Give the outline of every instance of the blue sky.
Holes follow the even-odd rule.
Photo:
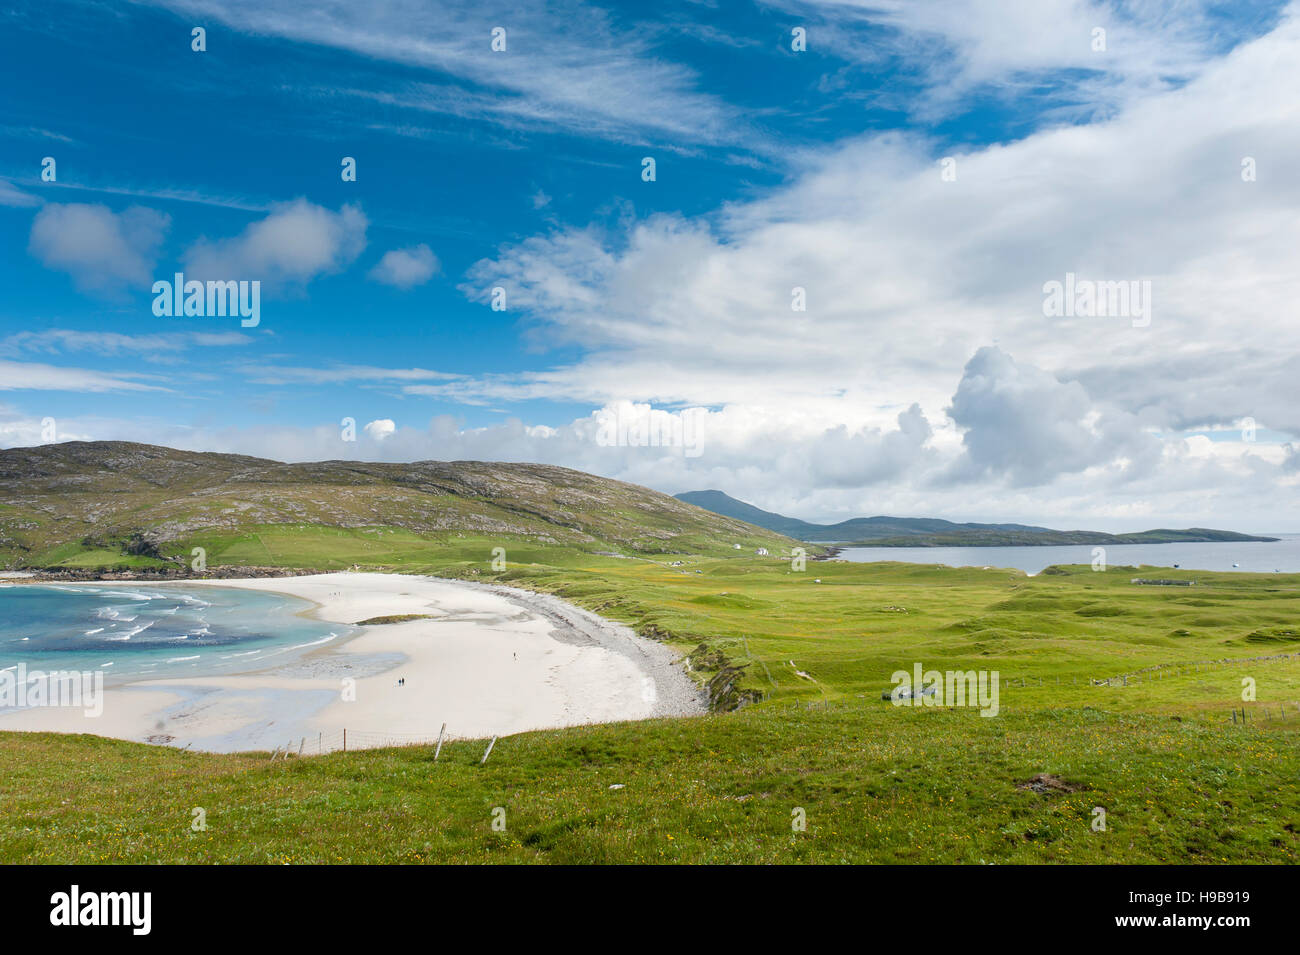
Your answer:
[[[1285,303],[1290,279],[1273,268],[1288,229],[1273,213],[1297,198],[1274,171],[1296,160],[1285,101],[1236,107],[1229,93],[1296,79],[1277,63],[1296,31],[1285,3],[1158,5],[1069,1],[774,3],[544,4],[324,3],[19,3],[0,18],[0,61],[9,95],[0,114],[0,240],[8,278],[0,305],[0,445],[36,444],[51,417],[61,439],[116,438],[291,458],[487,458],[552,461],[673,491],[715,486],[775,509],[823,520],[879,511],[1110,527],[1273,521],[1276,489],[1294,480],[1291,339],[1260,323],[1227,335],[1223,310],[1185,277],[1213,262],[1245,313]],[[1154,282],[1171,309],[1145,329],[1044,325],[1041,284],[1066,272]],[[261,325],[245,330],[231,317],[155,317],[151,284],[189,266],[191,275],[262,281]],[[599,413],[676,420],[694,408],[708,418],[710,439],[695,456],[665,447],[613,447],[592,438]],[[1238,159],[1261,151],[1265,171],[1240,201]],[[1223,338],[1252,372],[1223,381]],[[957,180],[938,193],[942,158],[956,156]],[[411,266],[399,284],[379,265],[389,254]],[[1074,181],[1051,172],[1057,152],[1078,165]],[[499,284],[510,308],[493,312],[484,296]],[[807,289],[809,311],[791,313],[792,287]],[[364,431],[355,443],[339,438],[345,416]],[[1238,238],[1191,246],[1188,231]],[[357,159],[357,181],[341,181],[342,157]],[[57,182],[40,179],[45,156],[57,161]],[[206,29],[206,52],[191,50],[193,27]],[[492,28],[506,29],[506,51],[491,50]],[[656,181],[641,180],[644,156],[656,159]],[[792,50],[792,29],[806,30],[807,50]],[[1166,122],[1179,136],[1149,137]]]

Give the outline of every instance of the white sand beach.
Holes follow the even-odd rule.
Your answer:
[[[312,753],[342,748],[345,729],[348,749],[407,743],[436,738],[444,722],[450,738],[477,738],[579,724],[703,713],[703,696],[682,669],[672,649],[551,596],[505,587],[406,575],[339,573],[300,577],[185,582],[185,586],[235,587],[271,591],[304,598],[318,605],[311,613],[324,621],[352,624],[382,615],[427,614],[430,618],[364,627],[351,639],[312,650],[292,663],[231,675],[138,681],[106,689],[102,716],[92,717],[75,708],[33,707],[0,716],[0,730],[35,730],[91,734],[219,752],[285,747]]]

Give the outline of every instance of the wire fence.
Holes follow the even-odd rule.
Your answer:
[[[436,747],[453,739],[445,733],[445,726],[443,734],[413,734],[344,729],[301,736],[290,739],[272,751],[272,760],[303,756],[322,755],[332,752],[393,747],[425,745]]]
[[[1237,658],[1229,658],[1154,665],[1143,669],[1095,681],[1095,685],[1128,685],[1130,680],[1137,682],[1150,682],[1171,677],[1221,669],[1248,664],[1265,664],[1300,659],[1300,652]]]
[[[1159,664],[1119,675],[1099,678],[1050,676],[1019,677],[1001,676],[998,689],[1057,686],[1082,684],[1103,687],[1124,687],[1250,664],[1267,664],[1300,659],[1300,652],[1246,657]],[[452,740],[446,733],[445,723],[438,734],[413,734],[344,729],[293,738],[272,751],[271,760],[325,754],[340,751],[410,746],[436,746],[435,756],[443,744]],[[1253,719],[1270,721],[1275,718],[1270,705],[1257,705],[1249,710],[1244,707],[1230,711],[1232,724],[1246,724],[1253,714]],[[1292,702],[1291,716],[1286,709],[1286,703],[1278,704],[1277,719],[1284,721],[1300,717],[1300,703]],[[485,763],[497,737],[493,737],[482,759]],[[804,701],[804,707],[825,706],[825,702]]]
[[[1251,665],[1265,665],[1300,659],[1300,652],[1160,664],[1113,676],[1097,678],[1084,678],[1083,684],[1101,687],[1123,688],[1132,685],[1150,684],[1169,679]],[[1236,725],[1247,725],[1252,722],[1293,721],[1300,717],[1300,701],[1288,701],[1261,703],[1251,700],[1252,706],[1233,707],[1224,721]],[[1071,685],[1079,685],[1079,677],[1047,677],[1001,677],[1000,689],[1065,685],[1067,679]]]
[[[1155,665],[1118,675],[1098,677],[1060,676],[1018,676],[1002,675],[999,680],[1000,688],[1026,688],[1071,685],[1087,685],[1107,687],[1120,687],[1157,681],[1251,664],[1267,664],[1300,659],[1300,652],[1213,660],[1188,661]]]

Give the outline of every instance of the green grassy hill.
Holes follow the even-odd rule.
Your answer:
[[[288,464],[237,455],[198,453],[120,442],[72,442],[0,451],[0,567],[188,566],[192,547],[205,547],[209,565],[257,565],[338,568],[357,563],[398,566],[427,545],[557,546],[577,552],[617,552],[632,555],[699,554],[765,548],[787,551],[795,542],[774,533],[699,509],[648,489],[555,466],[480,462],[426,462],[391,464],[340,461]]]

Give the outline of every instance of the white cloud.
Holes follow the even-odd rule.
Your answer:
[[[167,391],[165,387],[149,384],[136,380],[150,376],[124,371],[101,371],[71,367],[59,367],[38,363],[0,360],[0,390],[44,390],[91,393],[116,392]]]
[[[695,72],[666,58],[642,29],[619,25],[612,15],[576,0],[562,0],[536,9],[503,0],[484,0],[471,6],[427,0],[396,0],[380,5],[331,0],[314,5],[312,15],[305,18],[297,4],[283,0],[155,0],[189,20],[224,24],[231,29],[343,50],[365,57],[454,77],[456,84],[412,82],[395,92],[353,91],[363,95],[421,110],[484,119],[511,128],[577,129],[586,135],[639,139],[646,135],[666,135],[696,143],[735,143],[752,136],[738,111],[699,88]],[[492,27],[506,27],[507,50],[497,54],[490,49]]]
[[[251,224],[238,236],[222,240],[199,239],[186,253],[184,268],[187,276],[200,280],[258,280],[268,284],[304,284],[322,274],[338,271],[352,263],[365,248],[368,220],[357,205],[346,204],[336,213],[301,198],[290,202],[277,204],[265,218]]]
[[[150,285],[159,247],[170,224],[168,215],[135,205],[117,214],[104,205],[77,204],[46,204],[34,217],[28,250],[47,267],[69,272],[82,290],[96,292],[118,292],[125,286],[134,286],[146,291]]]
[[[1222,48],[1261,29],[1264,15],[1226,15],[1216,0],[1184,0],[1176,5],[1115,0],[913,0],[768,0],[769,4],[805,18],[811,50],[828,51],[852,64],[877,68],[884,61],[921,73],[923,92],[911,101],[888,101],[897,107],[930,116],[969,109],[982,92],[1023,102],[1029,95],[1046,97],[1086,115],[1115,107],[1139,95],[1172,87],[1197,76]],[[886,96],[873,87],[870,96]]]
[[[40,331],[24,331],[15,333],[0,341],[0,354],[13,354],[21,351],[50,353],[74,351],[87,351],[106,355],[129,354],[154,355],[158,353],[179,353],[194,347],[238,346],[252,343],[254,339],[241,332],[184,332],[132,335],[121,333],[63,329],[48,329]]]
[[[1281,172],[1300,147],[1284,76],[1289,56],[1300,54],[1296,23],[1290,19],[1276,34],[1242,49],[1182,91],[1162,94],[1096,126],[1046,130],[1019,142],[958,156],[958,181],[944,182],[924,141],[891,133],[848,144],[810,168],[795,184],[756,202],[727,206],[710,222],[665,215],[636,223],[625,235],[573,227],[524,240],[472,269],[466,291],[481,301],[497,283],[507,288],[511,304],[543,322],[546,337],[592,349],[580,365],[512,382],[483,382],[484,388],[531,387],[530,396],[648,397],[704,404],[820,396],[849,400],[845,410],[912,399],[934,418],[948,400],[970,355],[995,340],[1018,359],[1073,377],[1104,368],[1127,383],[1117,402],[1135,413],[1156,390],[1179,380],[1175,367],[1198,361],[1218,390],[1219,414],[1281,423],[1289,414],[1255,414],[1270,389],[1240,368],[1262,369],[1281,395],[1294,394],[1296,376],[1284,368],[1300,343],[1300,327],[1287,318],[1300,286],[1289,256],[1300,238],[1300,181]],[[1044,319],[1042,285],[1068,271],[1099,278],[1152,279],[1155,319],[1145,330],[1121,319]],[[1257,183],[1242,182],[1238,159],[1250,150],[1272,171]],[[791,288],[807,289],[808,311],[791,311]],[[1213,121],[1227,131],[1210,137],[1202,131]]]
[[[990,475],[1008,478],[1013,485],[1044,485],[1060,474],[1084,472],[1123,460],[1127,469],[1139,461],[1144,470],[1159,459],[1159,440],[1144,431],[1135,417],[1097,402],[1078,381],[1063,382],[1037,368],[1019,364],[997,347],[983,347],[970,359],[947,413],[962,431],[965,454],[954,475],[961,479]]]
[[[252,381],[259,384],[281,385],[288,384],[336,384],[350,382],[417,381],[452,379],[456,375],[419,368],[383,368],[371,366],[337,365],[322,368],[294,366],[256,365],[246,365],[239,370]]]
[[[387,251],[369,273],[371,279],[403,289],[407,289],[426,282],[439,270],[439,262],[429,247],[425,244]]]
[[[392,436],[396,430],[396,425],[394,421],[390,419],[377,419],[366,424],[363,430],[370,438],[376,441],[381,441]]]
[[[409,393],[485,403],[546,398],[600,404],[622,400],[716,407],[768,421],[801,454],[808,435],[842,427],[890,433],[900,412],[915,402],[931,436],[910,449],[917,462],[863,496],[875,513],[891,500],[926,514],[962,485],[965,503],[1010,518],[1067,506],[1083,516],[1188,509],[1204,522],[1217,512],[1276,514],[1279,450],[1209,458],[1191,454],[1178,432],[1253,418],[1283,435],[1300,435],[1300,325],[1293,318],[1300,287],[1293,251],[1300,246],[1300,180],[1288,172],[1300,158],[1291,82],[1300,39],[1293,6],[1271,34],[1197,67],[1185,87],[1130,96],[1113,118],[1087,125],[1046,128],[1017,141],[957,153],[957,181],[941,179],[938,150],[923,137],[892,132],[851,141],[820,157],[801,157],[801,173],[789,185],[696,219],[661,214],[623,228],[564,227],[511,244],[470,270],[463,290],[478,302],[497,284],[537,328],[537,341],[583,347],[583,359],[547,370],[407,386]],[[1045,318],[1042,285],[1069,272],[1088,279],[1151,281],[1154,304],[1150,326],[1136,328],[1128,318]],[[713,486],[747,488],[767,502],[790,501],[790,478],[812,480],[802,505],[838,511],[856,494],[839,491],[853,476],[793,471],[738,456]],[[1240,161],[1249,155],[1258,163],[1258,181],[1243,181]],[[806,289],[807,311],[791,310],[794,287]],[[786,447],[772,440],[766,452],[779,463]]]
[[[10,206],[21,207],[37,205],[42,201],[37,197],[21,190],[5,179],[0,179],[0,206]]]
[[[924,438],[926,424],[915,410],[906,409],[887,427],[827,428],[799,414],[739,407],[716,410],[669,411],[644,404],[618,402],[558,426],[534,426],[513,418],[473,428],[449,416],[434,417],[421,427],[394,427],[383,440],[343,442],[336,420],[309,427],[278,426],[238,428],[180,427],[144,417],[122,420],[83,418],[59,422],[60,433],[156,443],[189,449],[236,452],[292,462],[356,458],[387,461],[474,460],[553,463],[670,492],[717,488],[767,509],[825,523],[874,514],[946,517],[955,520],[1008,521],[1120,531],[1162,526],[1217,526],[1257,532],[1300,530],[1287,511],[1279,511],[1275,497],[1300,491],[1299,453],[1282,449],[1287,464],[1279,466],[1258,456],[1255,449],[1217,461],[1180,439],[1165,444],[1165,463],[1145,476],[1121,477],[1122,461],[1056,477],[1047,492],[993,481],[950,481],[946,472],[961,450],[942,452]],[[684,412],[696,416],[693,435],[699,455],[687,455],[680,444],[608,444],[601,441],[602,415],[620,415],[630,424],[655,422],[659,434],[671,434]],[[860,449],[858,456],[844,453],[846,444]],[[386,430],[387,418],[371,424]]]
[[[25,415],[8,406],[0,405],[0,448],[25,447],[33,447],[47,442],[50,435],[50,417],[38,418]],[[64,429],[58,419],[52,421],[54,436],[60,441],[91,440],[90,434]]]

